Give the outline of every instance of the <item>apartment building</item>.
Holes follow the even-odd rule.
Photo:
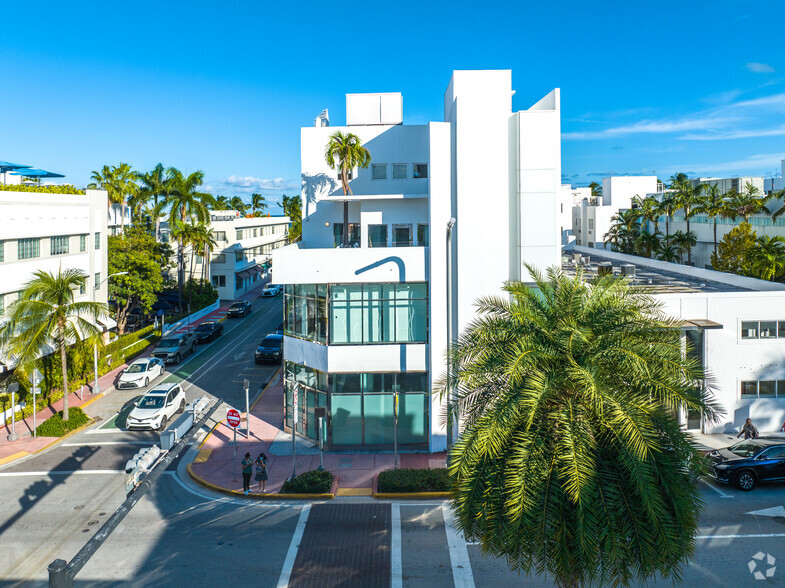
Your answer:
[[[511,71],[454,71],[444,96],[444,120],[420,125],[404,125],[401,93],[347,94],[345,126],[329,127],[321,116],[314,127],[301,129],[303,240],[273,252],[274,282],[285,285],[285,339],[286,427],[313,440],[317,434],[316,408],[325,407],[328,417],[324,440],[332,449],[392,450],[395,440],[403,450],[442,451],[448,446],[448,430],[442,422],[445,400],[430,394],[445,371],[446,346],[476,315],[475,301],[483,295],[498,295],[504,281],[529,279],[524,263],[543,268],[559,263],[561,235],[557,213],[561,187],[559,89],[554,90],[525,111],[512,112]],[[337,130],[357,134],[372,156],[369,168],[352,170],[349,195],[343,195],[337,171],[327,167],[323,153],[331,134]],[[350,247],[338,247],[343,229],[344,203],[348,203]],[[297,390],[296,424],[293,415],[295,386]]]
[[[35,271],[42,270],[55,273],[60,269],[77,268],[88,276],[84,290],[76,294],[76,300],[107,302],[107,192],[102,190],[87,190],[84,195],[4,191],[0,192],[0,291],[0,315],[18,296],[25,283],[32,279]],[[115,327],[115,323],[110,317],[101,318],[102,325],[107,328]],[[5,368],[0,363],[0,372]]]
[[[773,192],[777,192],[785,189],[785,158],[781,162],[781,171],[779,177],[775,177],[769,178],[764,180],[764,190],[767,194],[771,194]]]

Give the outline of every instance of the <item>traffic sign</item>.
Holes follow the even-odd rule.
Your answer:
[[[298,414],[299,404],[298,391],[299,387],[296,383],[293,390],[293,421],[295,424],[298,423]]]
[[[236,429],[240,424],[241,419],[240,414],[236,409],[230,408],[227,412],[226,416],[228,425]]]

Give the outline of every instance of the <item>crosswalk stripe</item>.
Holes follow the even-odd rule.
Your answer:
[[[457,531],[455,525],[455,516],[451,509],[446,505],[442,505],[442,512],[444,520],[444,524],[452,569],[454,584],[456,588],[475,588],[474,580],[465,540]]]
[[[277,586],[279,588],[287,588],[290,580],[297,554],[303,535],[310,511],[311,505],[307,503],[303,508],[300,514],[296,528],[291,540],[290,544]]]
[[[402,588],[402,561],[400,504],[394,503],[391,506],[391,588]]]

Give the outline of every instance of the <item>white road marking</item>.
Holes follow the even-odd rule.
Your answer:
[[[722,539],[734,539],[757,538],[785,538],[785,533],[775,533],[773,534],[741,534],[719,535],[699,535],[694,538],[699,540]]]
[[[707,481],[701,477],[701,481],[710,488],[714,490],[716,492],[723,498],[732,498],[733,496],[725,493],[715,486]]]
[[[311,505],[307,504],[302,508],[295,531],[292,537],[285,561],[278,581],[277,588],[288,588],[289,582],[300,544],[305,528],[310,511]]]
[[[402,588],[402,561],[401,530],[400,504],[391,504],[391,522],[392,526],[391,531],[391,588]]]
[[[750,515],[772,517],[785,517],[785,507],[781,506],[778,506],[769,508],[745,513]]]
[[[459,533],[455,526],[455,519],[454,514],[449,506],[445,504],[441,506],[444,520],[444,525],[452,568],[454,584],[456,588],[475,588],[474,580],[465,540]]]
[[[125,470],[75,470],[73,471],[39,471],[17,472],[0,472],[0,477],[13,477],[36,476],[67,475],[112,475],[125,474]]]
[[[155,440],[151,440],[147,441],[97,441],[94,443],[87,442],[79,443],[65,443],[60,445],[60,447],[69,447],[92,446],[126,445],[151,445],[156,444]]]

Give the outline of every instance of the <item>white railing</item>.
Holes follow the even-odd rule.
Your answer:
[[[220,299],[217,299],[215,303],[196,312],[171,325],[164,324],[162,328],[162,338],[176,330],[187,326],[220,308]]]

